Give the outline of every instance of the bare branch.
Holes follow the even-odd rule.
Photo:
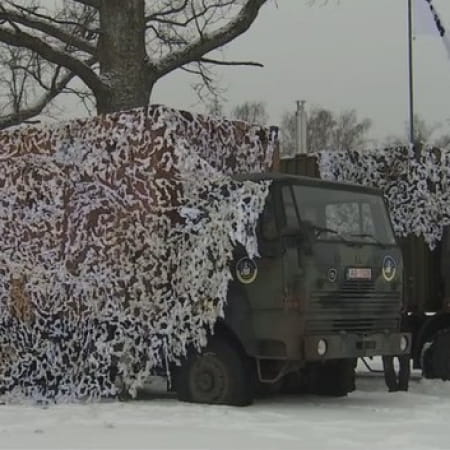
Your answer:
[[[176,36],[172,36],[165,34],[152,25],[148,25],[148,29],[152,29],[152,30],[155,34],[156,37],[162,42],[167,45],[187,45],[187,41],[183,38]]]
[[[199,62],[210,64],[228,66],[247,66],[264,67],[264,65],[260,63],[251,61],[225,61],[217,60],[209,58],[204,58],[204,57],[199,59]]]
[[[146,21],[149,22],[153,20],[155,20],[159,17],[163,17],[165,16],[177,14],[181,12],[187,7],[188,3],[189,0],[184,0],[184,2],[178,7],[172,7],[165,10],[160,11],[151,15],[146,18]]]
[[[6,21],[21,24],[29,28],[43,32],[58,39],[67,45],[78,48],[80,50],[92,55],[96,53],[96,47],[83,39],[79,38],[72,33],[72,34],[66,32],[59,27],[53,25],[41,19],[32,19],[22,14],[8,11],[1,7],[0,8],[0,21]]]
[[[51,46],[41,39],[19,30],[12,31],[0,27],[0,41],[13,46],[26,48],[35,52],[45,59],[59,66],[63,66],[81,78],[85,83],[89,87],[95,92],[99,92],[103,90],[104,86],[100,79],[94,71],[87,64],[65,52],[57,49]]]
[[[32,105],[25,108],[21,108],[17,104],[13,112],[2,117],[0,117],[0,129],[18,125],[23,122],[25,122],[42,113],[54,98],[63,92],[68,92],[73,93],[79,96],[84,103],[88,94],[73,90],[68,88],[69,83],[77,76],[73,73],[67,70],[61,77],[62,68],[57,66],[50,82],[48,86],[40,79],[36,73],[26,67],[24,67],[29,75],[32,76],[45,91]],[[96,62],[94,58],[91,58],[87,63],[88,65],[92,65]],[[22,90],[24,88],[22,82]]]
[[[0,117],[0,129],[18,125],[42,113],[44,109],[67,85],[75,76],[74,74],[70,72],[65,75],[59,82],[55,83],[54,89],[47,91],[31,106],[22,110]]]
[[[13,73],[13,75],[16,71],[20,71],[25,74],[34,79],[39,86],[43,89],[48,90],[50,89],[50,86],[46,85],[43,80],[39,69],[33,67],[29,64],[26,66],[18,64],[15,64],[10,67]]]
[[[94,37],[97,37],[99,33],[99,29],[94,29],[88,26],[97,12],[95,12],[93,16],[92,12],[87,7],[84,13],[84,17],[80,17],[79,20],[70,20],[67,18],[63,20],[56,17],[52,17],[45,14],[41,14],[34,8],[27,8],[21,5],[13,3],[8,0],[8,4],[19,11],[33,17],[44,20],[44,21],[67,27],[68,26],[74,27],[74,28],[79,30],[86,39],[90,40]]]
[[[201,68],[195,69],[183,66],[180,69],[188,73],[199,76],[201,77],[204,83],[208,88],[214,81],[213,77],[208,74]]]
[[[236,0],[230,0],[226,2],[207,4],[203,3],[203,9],[197,12],[195,9],[194,4],[191,5],[191,11],[193,14],[182,21],[172,18],[166,18],[167,15],[177,14],[175,12],[180,12],[180,8],[165,11],[163,17],[159,17],[163,14],[154,14],[146,18],[147,28],[155,30],[154,22],[160,25],[165,25],[171,28],[173,32],[175,28],[187,28],[193,21],[200,35],[202,34],[202,30],[199,30],[199,19],[207,16],[208,12],[226,8],[236,4]],[[183,8],[187,8],[187,1],[185,1]],[[206,20],[205,23],[202,29],[206,26]]]
[[[200,59],[206,54],[215,49],[228,43],[240,35],[247,31],[256,18],[261,8],[268,0],[248,0],[242,8],[235,18],[226,25],[210,33],[203,33],[201,37],[184,48],[173,52],[164,57],[157,65],[158,76],[160,77],[168,73],[181,66]]]
[[[100,9],[101,4],[100,0],[72,0],[75,1],[77,3],[83,4],[83,5],[91,7],[96,9]]]

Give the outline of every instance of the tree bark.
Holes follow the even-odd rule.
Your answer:
[[[145,0],[102,0],[100,7],[100,25],[101,33],[98,45],[98,55],[100,66],[100,74],[105,87],[101,92],[95,92],[98,113],[106,113],[147,106],[151,90],[154,83],[149,75],[146,65],[145,32]]]

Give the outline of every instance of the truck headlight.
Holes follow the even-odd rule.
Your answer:
[[[317,344],[317,352],[319,356],[323,356],[326,354],[328,345],[327,346],[327,341],[323,339],[320,339]]]
[[[401,352],[405,352],[407,350],[409,343],[408,337],[403,335],[400,339],[400,350]]]

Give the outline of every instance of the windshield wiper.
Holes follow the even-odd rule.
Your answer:
[[[310,223],[307,222],[306,224],[315,231],[315,237],[317,238],[323,233],[330,233],[334,234],[340,238],[343,241],[347,243],[352,243],[346,239],[345,238],[340,232],[334,229],[329,228],[316,225],[309,222]]]
[[[350,237],[370,238],[377,244],[383,247],[386,247],[386,244],[383,243],[376,238],[373,234],[369,233],[356,233],[352,234],[349,234]]]
[[[317,237],[321,236],[319,235],[325,232],[339,235],[340,233],[336,230],[330,228],[318,226],[319,225],[309,224],[310,227],[318,233],[316,233],[316,237]]]

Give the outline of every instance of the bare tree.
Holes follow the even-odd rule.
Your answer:
[[[441,149],[450,149],[450,134],[443,134],[434,141],[434,146],[435,146]]]
[[[216,117],[222,117],[225,115],[224,112],[224,104],[219,95],[213,95],[210,101],[208,101],[205,105],[205,111],[209,116]]]
[[[368,119],[359,120],[355,110],[351,110],[336,114],[329,110],[315,106],[308,114],[307,129],[307,146],[309,152],[316,152],[327,149],[340,150],[351,150],[363,146],[367,140],[367,134],[371,126],[371,121]],[[282,145],[283,154],[291,155],[295,153],[296,131],[296,117],[294,113],[285,113],[281,121]]]
[[[424,118],[417,114],[414,114],[414,141],[421,144],[435,146],[441,148],[447,148],[450,144],[450,136],[447,132],[442,132],[443,125],[437,122],[429,124]],[[405,123],[405,132],[404,136],[390,136],[386,138],[384,144],[387,146],[404,146],[409,144],[409,123]]]
[[[351,111],[346,111],[337,116],[335,122],[333,129],[333,139],[332,148],[339,150],[353,150],[357,148],[361,148],[367,141],[367,134],[371,127],[372,123],[370,119],[365,119],[359,120],[355,110],[349,110]]]
[[[296,150],[296,115],[289,112],[285,112],[282,117],[280,128],[281,140],[281,153],[284,155],[293,155]]]
[[[240,120],[254,124],[262,125],[266,125],[269,119],[268,114],[266,110],[266,104],[261,101],[249,101],[236,106],[232,109],[231,113],[231,117],[237,120]]]
[[[10,52],[13,47],[20,50],[15,57],[19,63],[13,66],[4,65],[9,75],[3,75],[3,80],[8,83],[14,78],[26,79],[19,103],[13,106],[10,99],[4,104],[9,106],[7,118],[0,118],[0,127],[16,124],[39,113],[60,93],[70,91],[69,85],[74,79],[81,80],[86,89],[75,92],[84,95],[89,92],[94,98],[97,112],[103,113],[147,105],[154,85],[161,78],[174,70],[181,69],[200,77],[203,86],[214,89],[214,81],[210,68],[216,65],[261,65],[251,61],[226,61],[209,56],[212,51],[225,45],[247,31],[256,19],[261,8],[269,0],[56,0],[50,9],[48,0],[2,0],[0,4],[0,41]]]
[[[337,120],[334,118],[334,114],[328,110],[316,108],[310,112],[308,119],[307,136],[308,147],[309,151],[314,152],[330,148],[332,147],[336,148],[336,143],[334,139],[336,131]]]

